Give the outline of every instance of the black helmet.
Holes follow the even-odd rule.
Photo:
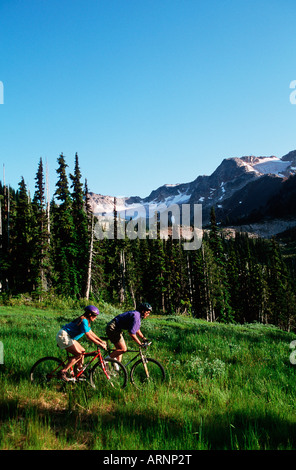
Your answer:
[[[152,311],[152,308],[150,304],[148,303],[141,303],[137,308],[137,310],[141,313],[145,311]]]

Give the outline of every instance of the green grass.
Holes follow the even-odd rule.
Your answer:
[[[151,317],[143,323],[142,328],[147,337],[154,341],[149,354],[164,364],[167,374],[167,382],[156,392],[139,392],[130,385],[124,390],[117,392],[108,389],[94,390],[77,386],[66,386],[60,393],[49,389],[38,389],[28,381],[29,370],[36,360],[45,355],[62,355],[55,343],[55,335],[62,324],[78,315],[80,311],[51,308],[41,309],[25,306],[1,306],[0,311],[0,339],[4,346],[4,364],[0,366],[0,449],[43,450],[47,449],[120,450],[215,450],[219,449],[242,450],[287,450],[296,448],[296,370],[289,360],[290,350],[289,345],[296,335],[284,332],[274,327],[255,324],[241,326],[211,323],[187,317],[169,316]],[[103,305],[101,315],[92,326],[97,335],[104,335],[105,324],[118,312],[113,306]]]

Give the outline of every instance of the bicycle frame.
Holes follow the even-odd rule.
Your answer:
[[[30,381],[44,384],[49,382],[53,379],[54,383],[60,380],[67,382],[74,382],[84,380],[89,381],[92,387],[96,388],[96,384],[101,381],[103,377],[106,377],[110,385],[115,388],[125,388],[128,376],[125,367],[117,361],[110,358],[103,358],[102,354],[100,349],[93,351],[85,352],[77,358],[67,352],[67,357],[63,360],[59,357],[48,356],[40,358],[31,368],[30,373]],[[78,361],[85,357],[88,358],[80,371],[76,370]],[[83,374],[88,368],[86,378]],[[67,375],[60,372],[67,370]]]
[[[123,354],[134,352],[138,353],[131,359],[126,363],[122,364],[126,367],[130,365],[132,363],[140,356],[140,357],[142,361],[147,378],[149,378],[149,372],[146,363],[145,358],[146,360],[146,354],[144,353],[142,348],[138,348],[140,349],[138,350],[127,349]],[[112,349],[108,348],[108,354],[113,351],[115,351],[115,349]],[[151,345],[151,342],[148,342],[146,348]]]
[[[89,352],[84,352],[83,355],[85,357],[89,357],[93,356],[93,358],[85,365],[81,371],[80,371],[75,375],[73,368],[71,365],[71,369],[75,380],[79,378],[90,365],[98,358],[99,361],[102,366],[103,371],[109,381],[110,377],[106,369],[104,360],[100,350],[99,348],[98,350]]]

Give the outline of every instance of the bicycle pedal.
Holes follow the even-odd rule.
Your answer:
[[[67,382],[71,382],[75,383],[76,382],[76,378],[75,377],[72,377],[68,378]]]

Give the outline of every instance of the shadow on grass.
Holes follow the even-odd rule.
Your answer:
[[[48,404],[23,404],[14,398],[0,402],[0,420],[2,425],[9,423],[10,428],[17,427],[20,421],[24,430],[24,421],[29,425],[38,421],[40,430],[43,426],[50,429],[54,438],[68,444],[68,448],[72,446],[83,445],[85,449],[116,450],[193,450],[197,449],[220,450],[290,450],[296,448],[296,420],[292,422],[270,413],[260,414],[247,410],[212,416],[202,419],[198,416],[187,424],[171,417],[160,417],[156,411],[134,412],[115,405],[112,410],[99,405],[96,409],[88,409],[76,402],[66,409],[56,409]],[[38,436],[42,447],[43,435]]]

